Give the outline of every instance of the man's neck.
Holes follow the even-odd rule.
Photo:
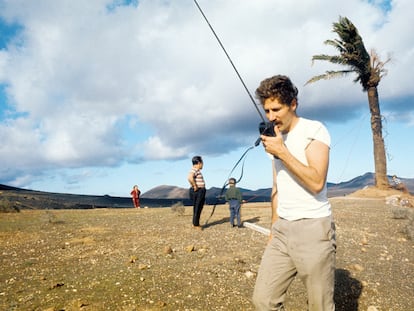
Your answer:
[[[296,115],[292,118],[291,123],[289,127],[289,130],[285,133],[288,133],[292,131],[296,126],[298,123],[300,119],[297,115]]]

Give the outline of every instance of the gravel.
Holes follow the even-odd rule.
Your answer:
[[[248,228],[232,228],[228,222],[229,212],[226,205],[216,206],[215,212],[202,232],[191,228],[191,207],[184,208],[63,210],[24,210],[19,213],[0,214],[0,310],[254,310],[251,297],[262,253],[267,242],[267,237],[261,233]],[[331,198],[337,229],[337,264],[335,297],[337,310],[414,310],[412,300],[414,272],[414,245],[407,232],[408,217],[394,217],[393,207],[386,203],[384,196],[364,197],[349,197]],[[270,226],[270,211],[267,203],[247,203],[242,208],[242,220],[267,228]],[[289,290],[286,303],[287,310],[306,310],[306,297],[305,288],[299,280],[295,280]],[[206,222],[212,210],[212,206],[206,206],[202,215],[202,224]]]

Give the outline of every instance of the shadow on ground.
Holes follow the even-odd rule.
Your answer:
[[[362,291],[362,286],[361,282],[356,279],[351,277],[351,273],[347,270],[343,269],[336,269],[335,274],[335,293],[334,291],[335,309],[337,311],[358,311],[358,301]]]

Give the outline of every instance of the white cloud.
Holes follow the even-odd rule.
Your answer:
[[[8,22],[17,22],[23,26],[20,40],[0,52],[0,82],[6,85],[11,108],[21,114],[19,118],[6,120],[0,125],[2,174],[30,170],[35,174],[46,168],[118,165],[128,159],[175,159],[184,157],[192,150],[214,153],[227,152],[232,146],[252,140],[259,118],[230,64],[192,1],[139,1],[137,6],[120,6],[108,11],[108,1],[60,1],[48,0],[31,2],[21,1],[2,1],[1,16]],[[289,74],[300,89],[300,104],[304,111],[317,111],[332,116],[337,108],[343,119],[352,118],[366,97],[350,79],[321,82],[303,87],[308,78],[332,68],[330,64],[317,63],[311,68],[311,56],[317,53],[336,54],[323,44],[323,40],[335,38],[330,28],[340,15],[349,17],[359,29],[368,49],[374,47],[381,53],[391,52],[394,57],[388,75],[380,85],[380,94],[387,98],[413,95],[409,70],[413,65],[414,40],[407,24],[414,4],[407,0],[392,1],[392,9],[387,13],[366,1],[353,0],[341,3],[325,0],[277,1],[199,0],[200,4],[252,93],[262,78],[280,73]],[[135,115],[140,123],[151,127],[153,131],[144,142],[127,141],[124,133],[130,130],[126,117]]]

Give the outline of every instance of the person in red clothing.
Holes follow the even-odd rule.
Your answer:
[[[139,197],[140,199],[140,193],[141,193],[137,185],[134,185],[134,186],[131,192],[130,192],[135,209],[136,208],[140,208],[140,202]]]

